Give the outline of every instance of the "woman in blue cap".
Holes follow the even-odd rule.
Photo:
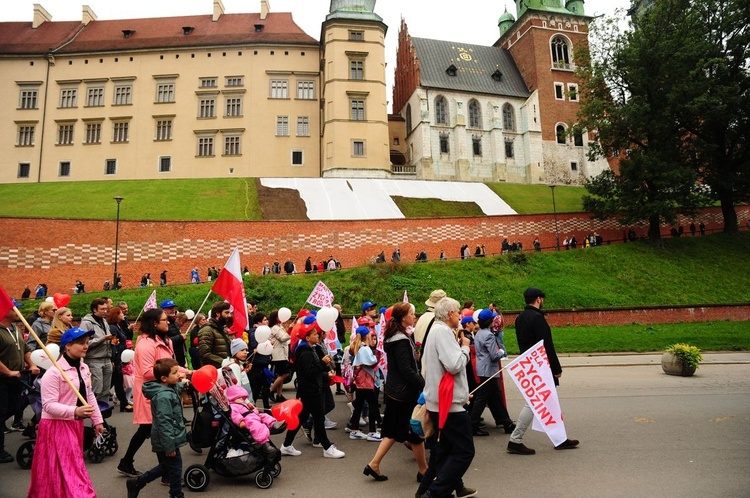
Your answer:
[[[86,355],[89,339],[95,332],[72,328],[63,333],[61,340],[62,356],[56,361],[87,402],[84,406],[57,368],[48,369],[41,380],[42,416],[36,439],[30,484],[27,497],[31,498],[54,497],[84,498],[97,496],[85,466],[83,454],[83,437],[84,419],[91,418],[97,436],[104,431],[103,421],[92,386],[91,375],[88,367],[82,360]]]

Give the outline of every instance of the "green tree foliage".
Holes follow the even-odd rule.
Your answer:
[[[659,238],[659,222],[673,223],[678,213],[690,214],[708,201],[708,194],[721,201],[725,218],[725,231],[737,230],[734,203],[748,197],[747,170],[748,96],[747,77],[748,25],[746,0],[713,0],[698,2],[687,0],[660,0],[637,19],[637,29],[621,31],[622,19],[612,18],[593,22],[590,52],[578,51],[577,56],[578,75],[581,81],[582,104],[577,129],[593,130],[597,141],[590,149],[590,156],[621,155],[619,175],[608,172],[588,182],[583,206],[601,218],[616,218],[624,224],[648,219],[650,238]]]

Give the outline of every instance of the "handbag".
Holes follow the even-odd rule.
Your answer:
[[[430,437],[434,434],[434,427],[428,411],[425,404],[417,404],[414,408],[411,416],[410,425],[411,432],[423,439],[426,439]]]

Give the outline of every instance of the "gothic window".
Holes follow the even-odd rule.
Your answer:
[[[481,113],[479,103],[475,100],[471,100],[469,104],[469,128],[481,128]]]
[[[503,107],[502,113],[503,121],[503,129],[506,131],[515,132],[516,130],[514,110],[511,104],[507,103]]]
[[[447,103],[445,97],[439,96],[435,102],[435,123],[439,125],[448,125],[448,116]]]
[[[406,110],[406,131],[408,136],[411,133],[412,129],[411,104],[408,104]]]
[[[566,40],[560,36],[556,36],[552,38],[551,44],[553,67],[561,69],[571,69],[570,52],[569,46]]]

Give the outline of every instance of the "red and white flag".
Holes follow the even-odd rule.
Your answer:
[[[321,281],[319,281],[307,299],[306,302],[321,308],[330,307],[334,300],[334,296],[331,290]]]
[[[543,341],[540,341],[506,366],[506,370],[520,390],[526,402],[534,414],[532,429],[545,432],[556,447],[567,440],[567,436],[560,405],[552,374]]]
[[[409,302],[407,292],[407,290],[405,289],[403,298],[403,302],[407,303]]]
[[[236,337],[241,337],[243,333],[248,327],[248,321],[246,295],[242,278],[239,251],[236,247],[212,287],[212,291],[225,299],[234,309],[233,323],[230,329],[235,333]]]
[[[143,313],[151,309],[154,309],[158,307],[157,305],[156,294],[156,290],[154,290],[144,305],[143,309]]]

